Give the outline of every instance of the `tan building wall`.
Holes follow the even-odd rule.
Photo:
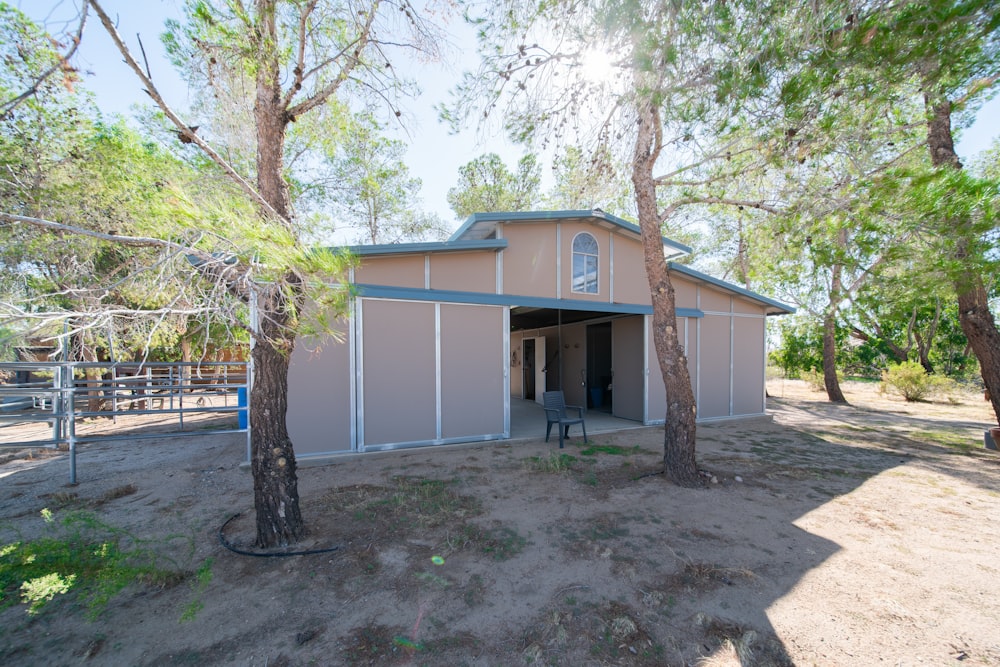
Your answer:
[[[675,290],[675,306],[678,308],[698,308],[698,287],[688,279],[674,272],[670,278]],[[645,280],[645,271],[643,275]]]
[[[731,295],[710,287],[704,286],[699,286],[699,302],[698,307],[706,312],[731,312]]]
[[[643,421],[645,413],[645,405],[646,369],[643,351],[645,320],[641,315],[612,320],[612,365],[614,373],[612,383],[612,403],[614,416],[622,418]]]
[[[651,303],[641,244],[616,234],[613,245],[613,302],[621,303],[647,304]]]
[[[486,293],[496,293],[497,283],[496,254],[477,252],[475,253],[442,253],[429,256],[430,289],[462,291]]]
[[[734,354],[733,385],[734,389],[733,408],[734,415],[763,413],[765,409],[765,319],[761,317],[734,317]]]
[[[730,326],[731,318],[727,315],[707,315],[700,320],[700,344],[702,352],[699,358],[699,391],[697,395],[699,407],[698,416],[703,419],[730,416],[730,393],[731,371]]]
[[[297,456],[302,457],[324,453],[350,451],[352,447],[352,417],[350,345],[346,340],[348,323],[342,323],[345,330],[345,342],[339,342],[330,337],[301,339],[297,341],[289,371],[287,425]]]
[[[387,257],[364,258],[360,266],[355,269],[355,283],[363,284],[386,285],[411,288],[426,288],[425,258],[420,255],[404,255]]]
[[[366,447],[382,444],[433,440],[436,436],[436,380],[435,309],[433,303],[362,299],[363,339],[361,357],[363,361],[363,442]]]
[[[504,432],[504,367],[506,360],[503,350],[503,309],[496,307],[449,304],[441,304],[440,309],[440,349],[441,381],[439,389],[441,400],[441,439],[448,439],[485,434],[499,434]]]
[[[556,224],[507,224],[502,227],[503,236],[509,243],[508,248],[502,252],[503,272],[503,293],[552,298],[556,298],[556,266],[557,258],[556,235]]]

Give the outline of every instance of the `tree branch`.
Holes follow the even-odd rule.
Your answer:
[[[0,212],[0,222],[6,222],[12,224],[24,224],[96,239],[120,244],[133,247],[160,247],[192,254],[201,253],[207,258],[212,258],[209,254],[177,243],[153,237],[146,237],[124,236],[99,232],[75,226],[43,219]]]
[[[663,210],[660,215],[660,221],[661,223],[669,218],[681,208],[688,205],[700,204],[705,205],[718,204],[756,209],[776,214],[781,213],[781,209],[762,200],[746,200],[711,196],[697,197],[693,196],[675,200]]]
[[[70,49],[56,61],[57,62],[39,76],[29,88],[16,97],[0,105],[0,119],[5,118],[21,104],[36,94],[42,83],[58,70],[66,67],[70,58],[75,54],[81,42],[88,16],[89,0],[83,0],[79,25],[76,32],[72,37]]]
[[[89,0],[106,30],[126,62],[146,87],[146,91],[178,129],[181,136],[198,146],[214,162],[248,195],[263,212],[278,219],[282,218],[257,190],[254,186],[244,179],[231,165],[188,126],[180,118],[165,101],[151,80],[145,73],[124,42],[107,14],[96,0]]]
[[[297,117],[326,102],[348,78],[350,74],[361,62],[359,57],[348,55],[347,60],[337,77],[330,83],[319,91],[300,103],[287,109],[287,117],[292,118]],[[375,0],[368,12],[363,29],[354,43],[367,44],[377,12],[381,3],[381,0]]]

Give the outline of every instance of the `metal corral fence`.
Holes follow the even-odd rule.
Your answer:
[[[70,483],[76,484],[76,445],[88,442],[145,438],[159,438],[190,434],[246,432],[247,428],[247,364],[243,362],[158,362],[136,363],[44,362],[0,363],[0,373],[5,379],[0,386],[0,448],[68,448],[70,463]]]

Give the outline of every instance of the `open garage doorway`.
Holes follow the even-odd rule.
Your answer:
[[[587,364],[586,373],[588,409],[596,411],[611,412],[613,403],[612,333],[612,322],[603,322],[587,326],[586,334]]]

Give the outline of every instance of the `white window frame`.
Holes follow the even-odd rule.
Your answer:
[[[581,294],[600,294],[600,246],[595,236],[589,232],[583,231],[576,234],[573,238],[571,246],[572,255],[571,268],[571,292]],[[584,235],[590,238],[593,243],[595,251],[592,253],[581,250],[577,250],[576,243],[579,238]],[[586,278],[586,270],[587,258],[593,258],[595,265],[594,270],[593,290],[587,289],[589,282]],[[584,274],[582,278],[582,289],[578,289],[576,270],[577,264],[576,260],[578,255],[584,259]]]

